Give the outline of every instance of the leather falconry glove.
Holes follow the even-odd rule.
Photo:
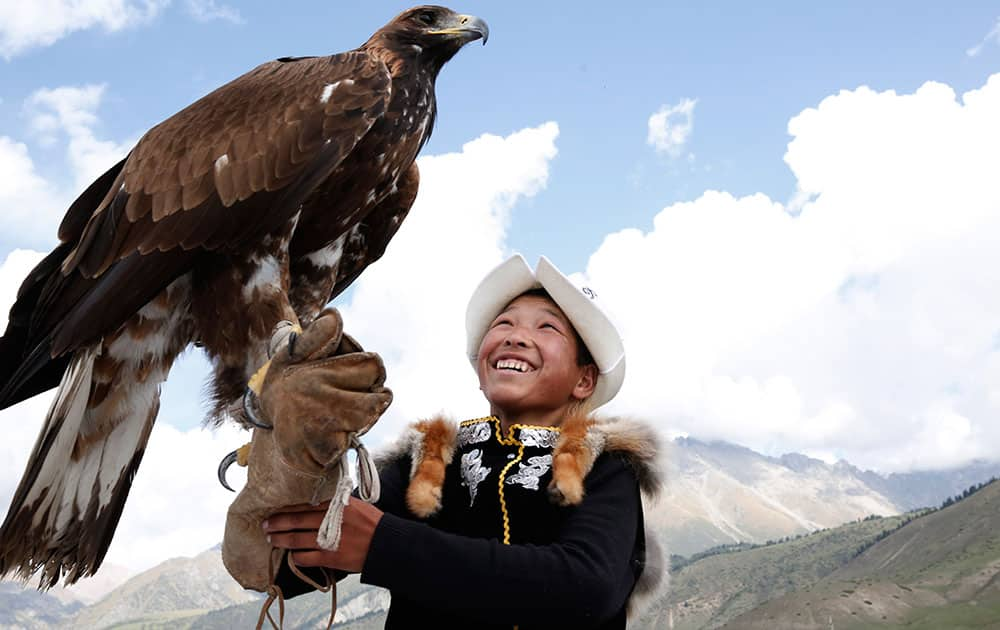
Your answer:
[[[349,433],[364,434],[375,422],[392,401],[391,391],[384,387],[385,369],[379,354],[364,351],[354,339],[344,333],[342,319],[337,309],[327,309],[300,334],[290,333],[285,343],[274,354],[259,386],[259,419],[273,426],[274,438],[283,458],[289,465],[306,473],[316,473],[327,470],[347,448]],[[248,413],[255,413],[254,405],[248,403]],[[254,391],[256,382],[251,381],[250,389]]]
[[[341,316],[336,309],[326,309],[299,334],[286,322],[277,326],[271,340],[272,358],[251,380],[244,402],[249,421],[256,426],[249,446],[247,483],[229,508],[222,551],[225,568],[244,587],[275,595],[273,581],[282,561],[281,550],[272,548],[260,526],[263,519],[287,506],[302,503],[317,504],[331,499],[331,506],[318,537],[319,545],[334,549],[339,541],[340,515],[336,505],[347,500],[352,484],[346,465],[346,451],[352,447],[357,449],[359,466],[371,461],[356,438],[368,430],[392,402],[392,392],[384,387],[385,369],[379,354],[364,351],[356,341],[344,333]],[[359,470],[363,497],[366,483],[377,485],[377,473],[370,467]],[[235,451],[220,465],[220,479],[225,486],[224,469],[236,459]]]

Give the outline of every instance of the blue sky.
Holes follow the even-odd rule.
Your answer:
[[[385,256],[339,301],[349,332],[385,357],[396,401],[368,439],[377,447],[410,420],[444,409],[462,418],[480,415],[484,406],[463,355],[462,315],[467,297],[483,273],[512,252],[543,255],[596,288],[614,313],[625,338],[629,367],[623,392],[607,410],[654,419],[665,435],[730,440],[773,455],[794,451],[886,471],[949,467],[1000,453],[1000,212],[1000,10],[995,3],[864,2],[822,3],[467,2],[452,8],[484,18],[492,28],[488,46],[470,45],[446,66],[438,80],[438,124],[421,157],[422,184],[417,204]],[[31,265],[53,245],[58,219],[91,177],[113,164],[146,129],[260,62],[287,55],[330,54],[355,47],[408,4],[393,2],[231,2],[217,0],[57,0],[46,13],[29,3],[0,3],[0,306],[8,304]],[[136,569],[216,543],[229,496],[211,482],[218,458],[246,438],[235,430],[199,431],[207,361],[194,351],[177,363],[165,387],[160,417],[108,560]],[[12,493],[51,396],[44,395],[0,413],[10,432],[0,450],[0,502]],[[172,523],[156,519],[165,509],[176,513]]]
[[[878,90],[911,91],[927,80],[944,81],[960,92],[975,86],[998,67],[996,42],[972,58],[965,51],[981,41],[1000,14],[993,2],[963,3],[961,11],[946,3],[881,2],[819,3],[644,3],[472,2],[453,8],[485,17],[493,29],[489,46],[464,51],[443,71],[438,87],[440,118],[425,154],[452,151],[484,131],[502,134],[553,119],[560,124],[560,155],[545,193],[515,211],[510,244],[530,254],[548,252],[567,266],[579,269],[606,233],[626,227],[648,228],[652,212],[675,201],[688,199],[707,189],[724,189],[738,195],[761,191],[780,201],[791,196],[795,183],[782,159],[789,117],[836,91],[866,85]],[[110,33],[100,27],[74,32],[50,46],[31,48],[0,65],[0,133],[26,142],[23,101],[38,88],[60,85],[107,84],[99,111],[101,133],[112,138],[131,138],[218,86],[263,61],[284,55],[329,54],[354,47],[408,3],[297,2],[289,6],[263,2],[232,3],[239,21],[221,18],[200,21],[179,1],[162,9],[152,21]],[[662,158],[646,145],[645,121],[660,105],[695,98],[697,128],[684,152],[694,154],[694,163]],[[66,176],[58,146],[40,154],[39,170],[54,181]]]

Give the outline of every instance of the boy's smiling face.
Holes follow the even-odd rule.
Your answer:
[[[594,390],[597,374],[595,365],[578,366],[578,353],[576,332],[565,315],[554,302],[540,295],[522,295],[515,299],[493,320],[480,346],[477,367],[481,388],[494,414],[509,421],[527,424],[558,425],[573,404],[588,397]]]

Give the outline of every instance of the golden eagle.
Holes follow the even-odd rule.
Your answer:
[[[468,42],[489,37],[486,22],[437,6],[420,6],[399,14],[356,50],[325,57],[284,58],[266,63],[212,92],[148,131],[125,158],[91,184],[69,208],[59,228],[60,244],[37,265],[22,284],[0,344],[0,409],[54,387],[60,386],[0,531],[0,575],[15,571],[25,578],[42,570],[42,586],[52,586],[63,576],[67,584],[97,571],[109,545],[158,411],[160,387],[177,355],[194,341],[203,346],[214,365],[212,417],[217,421],[237,411],[247,380],[266,359],[266,346],[273,327],[282,319],[307,323],[382,253],[416,198],[419,177],[415,159],[436,121],[435,80],[443,65]]]

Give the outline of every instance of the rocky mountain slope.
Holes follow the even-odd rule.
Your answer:
[[[168,614],[174,619],[197,616],[209,611],[248,601],[256,601],[259,597],[242,589],[228,574],[222,564],[220,550],[216,547],[191,558],[174,558],[130,579],[98,602],[79,611],[71,622],[72,627],[98,629],[114,627],[120,623],[138,618]]]
[[[873,489],[848,470],[799,456],[792,462],[766,457],[748,449],[723,443],[706,444],[690,439],[680,439],[673,444],[667,455],[667,484],[664,498],[649,510],[649,522],[662,531],[672,554],[689,555],[713,546],[738,542],[758,543],[834,526],[873,514],[890,515],[901,513],[901,507],[889,497]]]
[[[662,532],[672,554],[689,555],[717,545],[745,542],[760,543],[830,527],[871,515],[895,515],[921,507],[937,506],[947,497],[957,494],[970,485],[1000,475],[1000,463],[978,463],[956,470],[894,474],[886,477],[870,471],[862,471],[845,462],[830,464],[798,454],[788,454],[778,458],[765,456],[746,448],[722,442],[707,443],[681,437],[668,446],[665,461],[668,481],[664,498],[649,510],[649,522]]]

